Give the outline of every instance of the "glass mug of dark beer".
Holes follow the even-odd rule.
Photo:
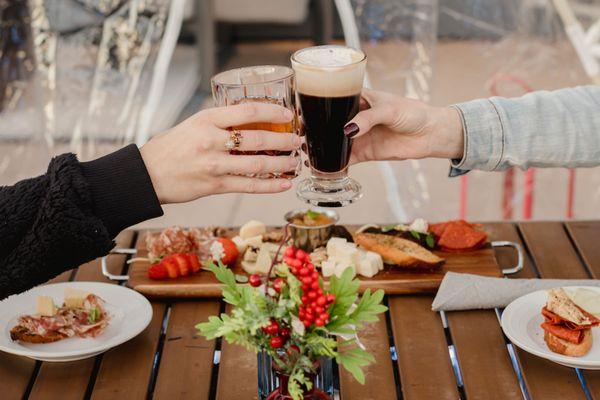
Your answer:
[[[290,67],[265,65],[266,66],[254,66],[234,69],[222,72],[214,76],[211,80],[213,98],[216,106],[222,106],[233,105],[248,102],[266,102],[280,105],[289,109],[296,115],[295,106],[295,83],[294,72]],[[263,122],[239,125],[229,128],[240,130],[263,130],[284,133],[298,133],[295,118],[287,123],[277,123]],[[290,152],[274,150],[260,151],[242,151],[232,150],[231,154],[259,154],[273,156],[292,154]],[[270,178],[277,177],[292,178],[298,175],[300,166],[296,170],[281,174],[258,175],[259,178]]]
[[[341,207],[353,203],[362,196],[360,184],[348,176],[348,166],[352,145],[352,139],[347,138],[343,132],[344,125],[358,113],[366,63],[366,55],[361,51],[344,46],[329,45],[306,48],[293,53],[291,60],[296,77],[297,106],[300,119],[300,129],[306,140],[311,176],[299,184],[297,188],[298,197],[308,203],[324,207]]]

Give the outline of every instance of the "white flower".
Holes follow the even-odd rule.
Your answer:
[[[410,226],[410,230],[426,234],[428,233],[428,225],[427,221],[421,218],[416,218]]]
[[[296,317],[292,315],[291,324],[291,325],[293,332],[302,337],[305,333],[305,327],[303,323]]]

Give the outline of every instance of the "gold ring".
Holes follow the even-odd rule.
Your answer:
[[[226,149],[230,151],[238,149],[240,147],[242,140],[242,134],[239,130],[232,128],[230,128],[230,136],[226,143],[225,142]]]

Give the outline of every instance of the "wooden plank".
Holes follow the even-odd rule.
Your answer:
[[[488,247],[465,253],[437,252],[437,254],[447,261],[440,269],[432,271],[418,271],[402,270],[398,268],[387,268],[372,278],[361,277],[360,291],[362,292],[368,288],[385,290],[387,294],[400,294],[433,293],[437,290],[445,274],[449,271],[499,277],[501,273],[495,258],[493,248]],[[156,281],[149,278],[147,274],[148,262],[136,262],[131,265],[130,272],[130,278],[127,285],[149,297],[156,298],[197,298],[208,297],[212,298],[221,296],[220,284],[212,274],[205,271],[188,277],[175,280]],[[235,274],[246,274],[239,265],[233,268]],[[237,235],[237,230],[230,229],[228,235]],[[347,226],[350,231],[356,230],[358,226]]]
[[[418,399],[455,399],[459,398],[456,379],[451,366],[444,330],[439,315],[431,310],[432,296],[412,296],[406,297],[394,296],[389,298],[390,313],[394,339],[398,356],[398,364],[403,395],[405,400]]]
[[[519,228],[525,241],[532,259],[534,261],[541,278],[549,278],[564,279],[575,278],[584,279],[589,277],[579,260],[576,251],[572,246],[562,223],[556,222],[531,222],[519,224]],[[585,394],[574,370],[570,368],[563,367],[518,349],[517,353],[527,389],[532,399],[563,398],[576,399],[585,398]]]
[[[257,363],[257,355],[239,346],[230,344],[223,340],[222,344],[216,395],[216,400],[245,399],[257,399],[258,395],[257,384],[258,386]],[[231,308],[229,305],[226,309],[227,314],[231,311]]]
[[[463,382],[466,394],[469,399],[521,399],[522,395],[517,377],[514,371],[499,322],[494,311],[481,311],[450,312],[446,314],[453,341],[463,376]],[[507,240],[520,243],[518,232],[514,225],[503,223],[485,224],[485,229],[491,240]],[[516,265],[517,256],[514,250],[507,248],[496,248],[496,257],[501,268],[506,268]],[[535,272],[528,257],[526,257],[524,268],[517,276],[521,277],[535,277]],[[482,353],[486,355],[486,362],[482,362],[481,357]]]
[[[112,399],[116,398],[139,399],[146,399],[148,395],[148,387],[152,372],[154,357],[157,349],[166,308],[164,303],[152,302],[153,317],[149,326],[138,336],[126,343],[105,353],[100,366],[91,398],[96,399]],[[144,239],[143,235],[138,234],[135,247],[140,249],[144,247],[143,243]],[[142,249],[141,254],[145,254]]]
[[[576,222],[570,222],[566,223],[567,230],[569,233],[580,256],[593,278],[598,279],[600,276],[600,247],[598,244],[598,239],[600,236],[600,221],[580,221]]]
[[[511,362],[498,320],[494,311],[476,310],[478,311],[462,311],[446,313],[447,318],[462,374],[464,388],[468,399],[523,399],[517,377],[512,367]]]
[[[397,399],[392,362],[390,352],[388,335],[385,316],[380,316],[379,321],[366,326],[359,334],[360,339],[370,353],[374,356],[376,361],[363,369],[367,383],[364,385],[359,384],[346,370],[340,367],[340,376],[341,398],[345,400],[371,399],[376,400]]]
[[[598,279],[600,276],[600,246],[598,246],[598,239],[600,236],[600,221],[581,221],[579,222],[570,222],[566,223],[567,230],[571,237],[580,257],[583,261],[593,278]],[[588,370],[583,372],[590,391],[594,399],[600,399],[600,371],[592,371]]]
[[[219,301],[201,301],[197,302],[182,302],[172,305],[156,386],[154,392],[154,399],[208,399],[209,395],[215,345],[215,340],[208,341],[198,334],[194,327],[197,323],[206,321],[210,315],[218,315],[220,305]]]
[[[166,307],[164,303],[152,303],[153,317],[149,326],[138,336],[126,343],[111,350],[104,354],[92,394],[91,399],[126,399],[131,400],[146,399],[148,386],[152,371],[154,358],[158,345],[164,315]]]
[[[30,399],[59,399],[63,400],[72,399],[80,399],[84,397],[94,366],[95,358],[91,358],[74,362],[60,363],[50,363],[46,362],[42,363],[40,370],[33,387]],[[93,280],[106,281],[100,272],[100,258],[80,266],[81,271],[78,270],[75,277],[75,281],[86,281]],[[124,231],[115,239],[118,247],[130,247],[133,236],[133,231]],[[112,257],[107,260],[110,269],[116,270],[122,268],[125,260],[123,256]]]

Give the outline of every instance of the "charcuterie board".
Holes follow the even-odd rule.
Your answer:
[[[388,266],[372,278],[359,277],[361,284],[361,292],[368,288],[375,289],[382,289],[388,294],[435,293],[447,271],[474,274],[501,278],[502,274],[495,257],[492,245],[488,244],[482,248],[464,253],[435,252],[446,260],[444,264],[440,269],[429,271],[410,271]],[[127,286],[149,297],[162,298],[200,298],[221,297],[220,285],[211,272],[202,271],[192,276],[170,280],[157,281],[149,278],[147,272],[149,266],[148,262],[135,262],[130,265]],[[147,253],[144,236],[147,232],[140,232],[136,257],[144,257]],[[244,274],[243,270],[239,265],[233,268],[235,274]],[[353,226],[345,226],[351,232],[359,227]],[[228,232],[233,236],[237,230],[232,229]]]

